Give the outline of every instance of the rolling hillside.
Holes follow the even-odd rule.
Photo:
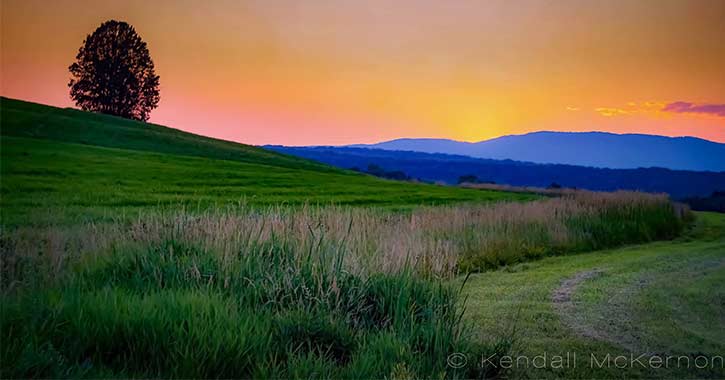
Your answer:
[[[693,137],[671,137],[636,134],[617,134],[598,132],[537,132],[521,135],[511,135],[473,143],[442,139],[401,139],[373,144],[350,146],[353,147],[452,154],[491,159],[508,159],[538,163],[578,165],[605,168],[628,169],[656,167],[680,170],[709,171],[725,171],[725,144],[717,143]]]
[[[151,206],[180,205],[197,208],[242,203],[260,205],[315,203],[326,204],[377,205],[389,207],[404,207],[415,204],[433,204],[504,199],[529,199],[531,196],[382,180],[250,146],[203,137],[161,126],[136,122],[108,116],[46,106],[2,98],[2,198],[1,203],[3,224],[39,223],[80,218],[86,220],[119,218]]]
[[[85,112],[68,108],[60,108],[1,97],[0,101],[2,128],[2,136],[8,136],[52,140],[63,142],[177,155],[192,156],[278,166],[282,167],[339,172],[339,170],[309,161],[271,152],[252,146],[201,136],[156,124],[144,123],[107,115]]]

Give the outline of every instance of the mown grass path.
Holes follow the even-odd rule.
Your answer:
[[[681,239],[578,255],[555,257],[472,276],[466,285],[467,315],[481,339],[491,340],[514,333],[514,358],[522,358],[513,364],[509,376],[513,378],[531,377],[600,378],[642,377],[693,378],[725,378],[721,357],[725,356],[725,234],[725,214],[699,213],[695,226]],[[567,357],[576,354],[576,361],[558,362],[557,356]],[[670,362],[658,363],[659,358],[672,358]],[[537,355],[547,357],[530,362]],[[615,360],[620,354],[628,358]]]

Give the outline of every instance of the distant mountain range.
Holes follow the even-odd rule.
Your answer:
[[[702,172],[675,170],[660,168],[616,169],[598,168],[557,164],[538,164],[508,160],[479,159],[466,156],[377,149],[344,147],[299,147],[265,146],[270,150],[314,160],[342,168],[353,169],[395,179],[411,178],[429,182],[444,182],[450,184],[456,184],[461,176],[475,176],[478,181],[519,186],[547,187],[555,183],[564,187],[606,191],[624,189],[667,193],[677,199],[695,196],[708,196],[714,192],[725,190],[725,172]]]
[[[717,143],[693,137],[670,137],[636,134],[617,134],[598,132],[537,132],[521,135],[511,135],[473,143],[444,139],[412,138],[400,139],[374,144],[361,144],[347,146],[351,148],[364,148],[431,153],[440,153],[490,159],[507,159],[537,163],[572,165],[619,169],[628,169],[658,167],[679,170],[708,171],[725,171],[725,144]]]

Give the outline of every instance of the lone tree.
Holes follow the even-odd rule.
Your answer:
[[[157,107],[159,100],[159,78],[154,71],[154,65],[146,45],[138,35],[132,26],[125,22],[111,20],[103,23],[90,35],[86,37],[76,57],[76,62],[69,67],[72,77],[69,83],[71,97],[80,108],[86,111],[98,112],[143,121],[148,120],[150,111]]]

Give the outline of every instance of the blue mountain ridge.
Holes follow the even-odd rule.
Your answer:
[[[492,159],[507,159],[537,163],[571,165],[618,169],[628,169],[658,167],[679,170],[708,171],[725,171],[725,144],[710,141],[693,137],[668,137],[655,135],[633,134],[617,134],[601,132],[557,132],[543,131],[519,135],[509,135],[479,142],[464,142],[446,139],[412,138],[399,139],[373,144],[363,144],[349,145],[347,147],[449,154]]]
[[[462,175],[475,175],[480,181],[517,186],[546,187],[553,183],[566,187],[605,191],[624,190],[635,190],[670,194],[674,198],[710,195],[713,191],[725,191],[725,172],[675,170],[664,168],[615,169],[559,164],[540,164],[529,162],[509,160],[483,159],[461,155],[364,148],[320,146],[312,147],[267,146],[264,148],[313,160],[346,169],[356,168],[365,171],[373,164],[387,171],[401,171],[411,178],[429,182],[443,182],[454,185]]]

